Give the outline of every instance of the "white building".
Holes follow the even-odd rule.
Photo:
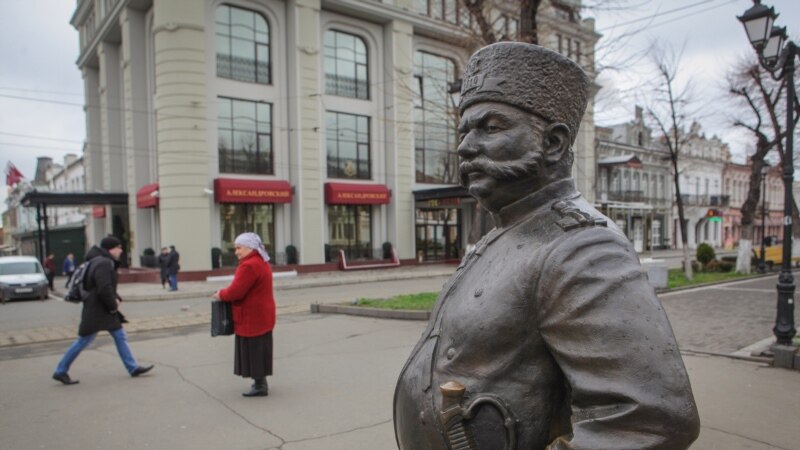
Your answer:
[[[232,240],[239,232],[254,231],[261,235],[276,263],[286,262],[284,248],[296,247],[300,264],[322,264],[336,260],[339,250],[351,259],[379,258],[383,242],[392,243],[400,259],[454,259],[462,256],[475,212],[475,201],[457,186],[455,117],[449,91],[474,48],[467,15],[455,0],[79,0],[71,23],[80,31],[81,53],[77,62],[85,81],[88,141],[84,153],[87,191],[129,192],[129,203],[96,209],[86,225],[89,242],[113,232],[129,244],[135,265],[141,250],[174,243],[180,252],[183,270],[206,270],[212,268],[211,248],[220,248],[223,264],[234,263]],[[594,22],[579,18],[580,1],[548,0],[540,8],[542,43],[575,59],[594,76]],[[591,198],[595,181],[593,108],[589,107],[576,144],[576,177],[580,189]],[[517,28],[513,16],[493,13],[493,24],[512,36]]]
[[[685,219],[687,223],[687,245],[694,250],[698,244],[706,242],[715,247],[722,247],[724,243],[721,215],[716,215],[721,208],[727,206],[727,196],[723,196],[723,171],[730,158],[729,147],[716,136],[706,137],[698,123],[693,122],[687,135],[682,129],[680,138],[684,140],[678,160],[681,194],[683,200]],[[677,249],[681,247],[682,240],[680,234],[679,217],[676,205],[673,209],[673,241]]]
[[[49,191],[63,193],[68,192],[73,193],[85,191],[85,186],[83,158],[73,154],[67,154],[64,158],[63,165],[57,164],[52,165],[48,170],[46,175]],[[89,212],[89,208],[78,206],[63,206],[61,207],[52,207],[48,208],[48,223],[50,227],[55,227],[67,225],[78,225],[83,226],[86,217]]]

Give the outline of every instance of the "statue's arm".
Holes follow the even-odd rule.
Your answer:
[[[538,320],[542,336],[551,354],[565,375],[570,391],[572,433],[555,439],[547,449],[686,449],[699,433],[699,419],[687,374],[670,325],[659,301],[641,269],[635,252],[625,237],[609,229],[594,228],[570,231],[553,246],[544,265],[537,293],[543,301]]]

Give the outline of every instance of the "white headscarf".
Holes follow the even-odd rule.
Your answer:
[[[265,262],[269,261],[270,259],[264,246],[260,238],[256,233],[250,232],[245,232],[236,237],[235,244],[255,250],[259,253]]]

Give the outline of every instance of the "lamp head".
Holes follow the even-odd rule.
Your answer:
[[[770,36],[773,24],[778,15],[775,12],[773,7],[767,7],[761,4],[760,0],[754,0],[754,5],[741,16],[736,17],[744,25],[748,38],[755,49],[760,52],[765,45]]]

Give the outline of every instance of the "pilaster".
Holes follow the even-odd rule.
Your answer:
[[[153,4],[153,22],[155,69],[155,113],[157,117],[156,141],[158,150],[160,225],[163,245],[174,244],[181,255],[182,270],[207,270],[211,268],[210,246],[211,240],[210,220],[219,220],[212,216],[211,200],[204,190],[211,186],[209,163],[209,122],[207,118],[207,97],[205,9],[192,0],[156,0]]]

